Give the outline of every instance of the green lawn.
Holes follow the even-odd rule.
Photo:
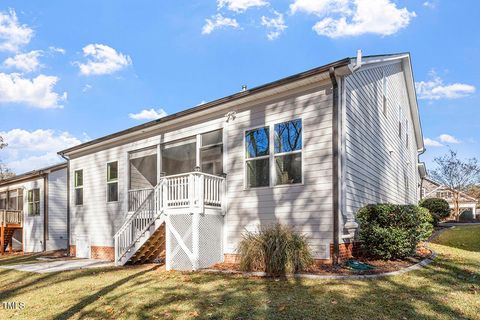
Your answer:
[[[460,228],[444,232],[432,247],[439,255],[434,263],[423,269],[399,276],[370,280],[289,280],[251,279],[235,276],[192,273],[166,272],[152,265],[126,268],[76,271],[51,274],[33,274],[0,269],[0,301],[13,301],[26,303],[26,309],[13,311],[0,308],[0,319],[14,318],[19,319],[90,319],[94,318],[109,319],[177,318],[182,319],[200,318],[235,319],[267,318],[274,319],[480,319],[480,254],[478,246],[479,228]],[[0,264],[9,263],[20,257],[0,259]]]

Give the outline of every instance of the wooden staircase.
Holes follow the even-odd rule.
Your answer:
[[[17,228],[5,228],[3,234],[3,240],[2,242],[3,246],[1,251],[3,254],[6,250],[7,252],[7,247],[9,247],[9,251],[12,252],[13,250],[13,235],[16,229]]]
[[[22,229],[23,223],[23,212],[18,210],[0,210],[0,254],[4,254],[8,247],[10,252],[14,251],[13,250],[13,236],[14,232],[18,229]]]
[[[132,256],[128,262],[130,264],[135,264],[150,263],[158,261],[165,261],[165,223],[163,223],[151,236],[136,253]]]

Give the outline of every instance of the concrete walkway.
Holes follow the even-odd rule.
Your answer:
[[[480,222],[466,222],[464,223],[460,222],[454,223],[442,222],[438,224],[442,227],[447,227],[464,226],[476,226],[480,225]]]
[[[0,266],[1,269],[10,269],[19,271],[41,273],[48,273],[82,269],[93,268],[106,267],[110,267],[114,266],[114,263],[109,261],[96,260],[92,259],[72,259],[70,260],[56,260],[45,262],[22,264],[10,265],[4,266]]]

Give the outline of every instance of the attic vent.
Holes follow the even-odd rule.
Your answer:
[[[242,85],[242,92],[247,90],[247,85]]]

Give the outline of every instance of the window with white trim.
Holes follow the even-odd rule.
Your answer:
[[[275,185],[302,183],[302,123],[300,119],[296,119],[291,121],[275,124],[274,129],[274,153],[275,175]]]
[[[39,215],[40,213],[40,191],[39,187],[34,189],[28,190],[27,198],[28,204],[28,214],[31,215]]]
[[[246,173],[246,187],[250,188],[259,187],[265,187],[270,185],[270,137],[269,135],[270,131],[269,127],[262,127],[256,129],[245,131]]]
[[[83,170],[77,170],[75,171],[74,172],[74,182],[75,200],[75,205],[83,205]]]
[[[247,188],[264,187],[302,183],[302,119],[295,119],[295,120],[279,123],[250,130],[245,131],[245,169],[246,181],[245,185]],[[273,138],[273,144],[269,142]]]
[[[118,201],[118,162],[117,161],[113,162],[107,163],[107,202],[114,202]]]

